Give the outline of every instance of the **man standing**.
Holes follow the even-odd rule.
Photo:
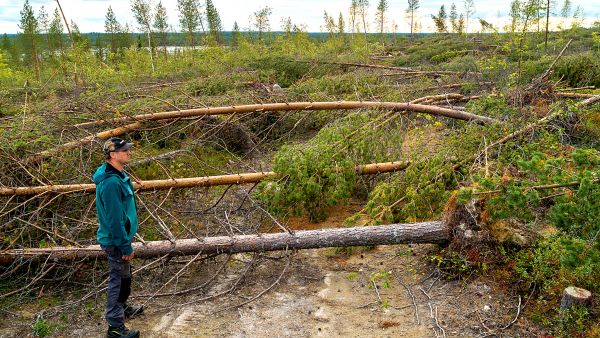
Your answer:
[[[118,137],[114,137],[105,142],[103,149],[106,162],[99,167],[93,176],[93,180],[96,185],[96,206],[98,215],[99,227],[97,234],[97,240],[108,257],[109,273],[106,319],[109,325],[107,337],[112,338],[139,338],[139,331],[127,329],[124,324],[125,319],[143,313],[143,307],[130,305],[126,303],[130,293],[131,283],[131,260],[135,257],[131,242],[138,229],[138,224],[133,185],[129,177],[123,168],[130,161],[132,143],[128,143]]]

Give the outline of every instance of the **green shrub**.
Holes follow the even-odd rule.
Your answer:
[[[557,79],[561,79],[573,87],[588,86],[600,86],[600,56],[598,53],[588,52],[563,57],[556,63],[555,70],[555,76]]]

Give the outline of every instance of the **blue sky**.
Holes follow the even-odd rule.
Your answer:
[[[272,8],[271,24],[272,30],[279,30],[281,19],[290,16],[295,24],[303,24],[311,32],[320,32],[323,21],[323,12],[326,11],[337,18],[340,12],[347,17],[350,0],[270,0],[247,0],[243,1],[227,0],[213,0],[220,14],[225,30],[230,30],[235,20],[244,29],[249,27],[250,17],[252,13],[267,5]],[[67,19],[75,21],[82,32],[104,32],[104,17],[109,4],[113,8],[119,21],[123,24],[128,22],[131,27],[136,27],[130,8],[130,0],[60,0]],[[508,12],[510,1],[503,1],[475,0],[475,18],[483,18],[492,23],[502,26]],[[19,31],[18,24],[20,13],[25,0],[0,0],[0,33],[15,33]],[[448,9],[452,1],[435,0],[427,1],[421,0],[421,6],[419,13],[422,29],[426,32],[434,29],[430,14],[436,14],[443,3]],[[392,21],[398,26],[398,31],[405,32],[409,30],[404,13],[407,1],[399,1],[389,0],[389,14],[388,30],[392,30]],[[572,0],[574,7],[581,5],[585,10],[586,22],[590,23],[596,20],[600,20],[600,0]],[[169,22],[175,30],[179,30],[178,15],[176,8],[177,0],[162,0],[163,5],[167,8]],[[50,15],[55,10],[56,0],[29,0],[35,11],[44,6]],[[369,21],[371,31],[375,29],[374,16],[375,10],[378,0],[370,0]],[[455,1],[460,12],[463,8],[463,0]],[[478,26],[474,23],[471,27],[476,31]],[[562,0],[556,1],[562,6]],[[155,4],[159,1],[154,0]]]

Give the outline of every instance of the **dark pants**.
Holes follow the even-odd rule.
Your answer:
[[[109,270],[108,292],[107,299],[107,306],[105,316],[107,321],[110,326],[119,327],[123,326],[125,321],[124,310],[124,306],[130,294],[131,286],[131,267],[130,262],[123,260],[121,251],[116,246],[101,246],[108,256]]]

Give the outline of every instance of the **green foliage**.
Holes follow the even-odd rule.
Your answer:
[[[372,123],[370,114],[353,113],[324,128],[306,144],[288,145],[284,146],[275,154],[273,168],[278,175],[277,179],[259,184],[258,197],[269,206],[270,210],[279,214],[290,213],[297,215],[306,212],[312,220],[323,220],[326,208],[349,198],[354,190],[357,180],[355,169],[356,164],[376,162],[390,157],[389,145],[397,143],[402,134],[397,128],[394,137],[381,138],[381,131],[374,128],[364,128]]]
[[[63,329],[65,326],[64,324],[52,323],[48,322],[43,319],[37,319],[32,326],[32,330],[35,337],[43,338],[49,336],[52,332]]]
[[[562,57],[556,64],[555,69],[555,76],[561,79],[573,87],[590,86],[600,86],[600,56],[598,53],[589,52]]]
[[[353,281],[357,279],[358,275],[358,273],[356,272],[349,272],[346,277],[349,281]]]
[[[371,273],[370,277],[370,281],[371,283],[380,284],[382,288],[390,288],[391,278],[391,271],[381,271],[379,272],[375,272]],[[370,288],[372,287],[372,284],[370,284],[366,285]]]
[[[252,62],[252,66],[261,71],[260,76],[261,81],[269,83],[277,83],[284,88],[288,87],[300,79],[307,74],[310,68],[310,64],[297,62],[285,57],[266,57],[264,58],[260,58]]]
[[[600,188],[598,184],[600,156],[596,150],[590,149],[576,149],[570,154],[572,165],[567,165],[567,158],[563,157],[561,153],[555,155],[539,152],[540,144],[531,144],[526,146],[526,152],[513,158],[516,162],[518,173],[516,177],[475,178],[478,186],[477,191],[495,191],[494,195],[486,201],[487,207],[493,219],[497,220],[511,218],[516,218],[525,222],[531,222],[541,217],[547,219],[566,233],[579,238],[588,239],[593,237],[600,229]],[[552,189],[540,189],[534,188],[554,184],[566,184],[572,182],[578,182],[574,185],[566,188],[570,190],[555,196],[552,206],[548,207],[546,201],[557,193]],[[460,192],[466,196],[470,195],[471,187]],[[540,215],[540,208],[545,209],[544,213]]]
[[[576,285],[596,293],[600,291],[600,286],[597,282],[600,277],[600,242],[597,241],[594,245],[580,239],[563,236],[545,239],[537,243],[536,247],[531,251],[521,251],[517,256],[517,263],[514,270],[531,285],[535,285],[538,291],[542,297],[559,297],[563,289],[570,285]]]

